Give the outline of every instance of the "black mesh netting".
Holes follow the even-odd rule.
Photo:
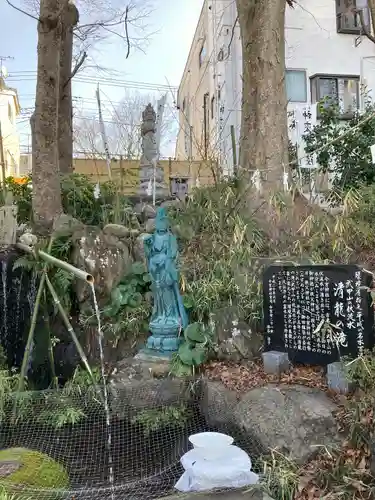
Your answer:
[[[27,393],[15,400],[10,401],[1,408],[0,449],[0,463],[11,463],[14,457],[1,456],[5,449],[20,448],[38,451],[51,457],[67,475],[68,482],[56,476],[49,484],[49,488],[43,488],[28,479],[29,484],[20,480],[11,486],[11,491],[21,491],[27,500],[65,498],[77,500],[92,499],[116,499],[139,500],[162,498],[171,494],[177,481],[184,471],[179,460],[190,447],[188,437],[192,434],[204,431],[218,431],[230,434],[235,438],[235,444],[243,448],[253,458],[262,452],[257,442],[232,425],[231,417],[234,401],[230,401],[218,390],[206,389],[203,382],[171,386],[171,381],[167,379],[133,387],[111,389],[109,401],[110,426],[107,425],[104,405],[95,391],[77,391],[68,395],[64,390]],[[34,475],[49,474],[48,466],[43,463]],[[9,489],[9,476],[2,475],[0,467],[0,481]],[[113,473],[113,483],[111,479],[111,469]]]

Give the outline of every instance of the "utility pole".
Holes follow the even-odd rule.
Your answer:
[[[98,107],[98,111],[100,131],[102,138],[104,148],[106,157],[106,161],[108,173],[109,180],[112,180],[111,164],[111,160],[105,129],[105,127],[102,115],[100,95],[99,84],[98,82],[96,93],[97,103]]]

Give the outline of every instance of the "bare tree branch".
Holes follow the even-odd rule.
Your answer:
[[[110,154],[115,155],[122,155],[128,159],[139,159],[142,153],[141,146],[141,129],[142,113],[147,104],[150,102],[156,107],[157,95],[147,95],[137,92],[127,92],[123,100],[119,104],[112,103],[108,95],[102,92],[106,102],[110,103],[108,109],[103,109],[104,121],[108,137]],[[83,110],[75,113],[74,130],[74,135],[75,149],[82,152],[98,157],[105,157],[101,139],[99,124],[96,113],[89,115]],[[174,127],[177,123],[172,114],[167,112],[162,127],[162,138],[161,149],[167,149],[174,134]]]
[[[39,22],[39,18],[31,14],[16,6],[12,3],[11,4],[10,0],[6,0],[7,4],[13,8],[14,9],[31,18]]]
[[[124,21],[125,31],[127,46],[127,50],[126,59],[128,59],[130,52],[130,44],[128,30],[128,14],[129,10],[127,6],[126,8],[125,19]]]
[[[74,68],[69,79],[64,83],[64,89],[74,77],[82,66],[87,57],[87,52],[84,52],[81,58],[77,63]]]

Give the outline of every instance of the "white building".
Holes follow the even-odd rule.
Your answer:
[[[286,87],[290,120],[295,120],[297,127],[291,134],[291,141],[300,143],[305,124],[304,112],[310,109],[312,122],[316,121],[316,103],[324,97],[338,95],[344,118],[348,117],[353,107],[359,108],[364,105],[361,93],[361,84],[366,86],[372,97],[375,90],[375,45],[362,34],[358,17],[347,5],[357,2],[357,8],[363,8],[365,19],[370,20],[365,0],[299,0],[294,9],[286,8]],[[240,135],[242,87],[242,50],[235,2],[227,0],[205,0],[184,73],[179,88],[180,129],[176,149],[176,159],[199,159],[211,153],[220,157],[221,164],[226,166],[228,173],[233,169],[233,154],[230,127],[234,127],[237,149]]]
[[[0,134],[2,141],[0,141],[0,146],[2,146],[4,158],[6,176],[19,176],[20,149],[19,138],[16,123],[16,119],[20,112],[20,106],[16,90],[7,86],[0,73],[0,127],[1,131]],[[0,177],[2,174],[0,168]],[[1,163],[1,155],[0,157],[0,165]]]

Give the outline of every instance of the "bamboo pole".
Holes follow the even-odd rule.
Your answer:
[[[52,384],[55,389],[59,388],[58,387],[58,380],[56,375],[55,364],[51,334],[50,324],[49,319],[47,307],[47,297],[45,289],[43,290],[44,308],[44,321],[45,325],[48,335],[48,356],[50,364],[52,379]],[[45,277],[48,279],[48,276]]]
[[[101,394],[97,386],[89,364],[86,356],[75,332],[63,307],[53,286],[47,275],[46,275],[46,284],[49,291],[52,297],[54,302],[58,309],[65,325],[75,345],[83,363],[92,381],[95,388],[102,399]]]
[[[38,289],[36,299],[32,316],[30,326],[28,337],[26,345],[23,359],[20,372],[20,375],[17,392],[19,393],[23,392],[24,388],[26,375],[27,365],[29,357],[35,329],[41,300],[43,292],[46,277],[47,269],[47,264],[45,264],[43,270]],[[49,253],[52,248],[53,240],[52,236],[49,241],[48,248]],[[32,249],[30,249],[31,253],[34,253]]]
[[[54,257],[49,255],[50,249],[45,252],[41,250],[37,250],[27,245],[21,243],[17,243],[16,247],[27,253],[35,255],[39,257],[45,261],[74,275],[78,278],[83,280],[90,284],[94,283],[94,277],[90,274],[85,271],[81,270],[70,264]]]

